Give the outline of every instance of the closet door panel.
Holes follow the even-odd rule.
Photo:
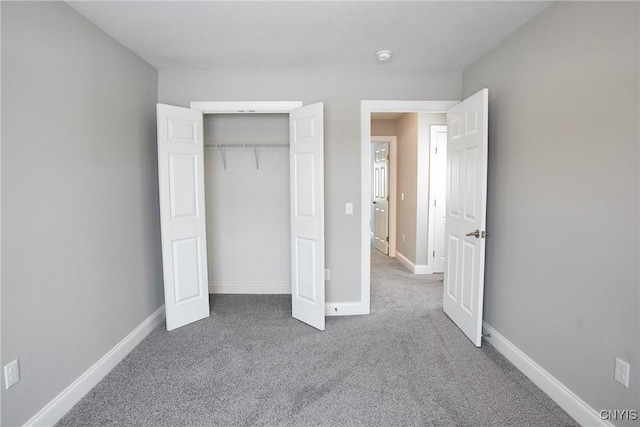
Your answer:
[[[157,109],[158,133],[158,163],[162,250],[166,321],[168,331],[209,316],[208,282],[204,193],[203,140],[203,112],[169,105],[158,104]]]
[[[324,170],[323,155],[324,149],[323,120],[323,103],[317,103],[294,110],[290,114],[290,156],[291,202],[292,274],[292,311],[293,317],[321,330],[325,329],[324,256]]]

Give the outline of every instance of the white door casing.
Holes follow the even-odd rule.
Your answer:
[[[446,125],[432,125],[430,128],[430,176],[429,181],[430,185],[429,214],[429,253],[431,268],[432,273],[443,273],[446,268],[446,213],[447,145],[447,129]]]
[[[323,103],[319,102],[290,111],[290,167],[291,193],[291,246],[292,316],[320,330],[325,330],[324,235],[324,148]]]
[[[374,242],[374,247],[387,256],[389,252],[389,162],[390,150],[389,143],[379,142],[374,144],[373,181],[373,193],[374,215],[373,220]]]
[[[484,89],[450,109],[447,115],[448,138],[447,143],[447,191],[446,214],[447,266],[444,278],[443,307],[445,312],[477,347],[481,346],[484,284],[485,250],[488,143],[488,90]]]
[[[201,111],[161,104],[157,104],[159,193],[165,305],[167,330],[171,330],[209,316],[209,306],[204,188],[203,135],[203,116]]]

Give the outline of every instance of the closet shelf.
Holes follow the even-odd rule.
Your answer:
[[[225,173],[227,169],[226,155],[225,148],[253,148],[255,156],[256,168],[256,172],[259,172],[259,148],[288,148],[290,144],[242,144],[238,143],[234,144],[209,143],[204,145],[205,148],[219,148],[223,164],[224,169]]]

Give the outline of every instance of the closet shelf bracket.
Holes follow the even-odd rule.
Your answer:
[[[223,164],[224,171],[226,172],[227,170],[226,155],[225,148],[221,146],[219,146],[219,148]]]
[[[256,172],[259,172],[259,155],[258,146],[256,145],[254,145],[254,150],[256,165]]]
[[[208,143],[209,144],[204,144],[204,148],[218,148],[220,152],[223,164],[224,170],[226,173],[227,169],[226,148],[253,148],[255,157],[256,168],[256,172],[259,172],[260,168],[259,161],[259,147],[268,148],[288,148],[290,144],[230,144]]]

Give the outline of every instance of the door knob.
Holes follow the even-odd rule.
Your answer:
[[[466,236],[475,236],[477,238],[481,237],[480,236],[480,232],[479,230],[475,230],[474,232],[467,233]]]

